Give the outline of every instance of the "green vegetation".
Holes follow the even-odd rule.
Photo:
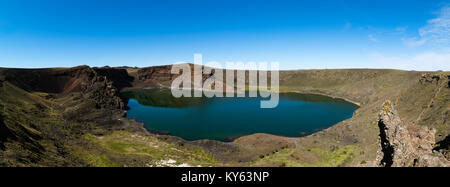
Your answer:
[[[273,154],[265,156],[257,160],[252,163],[253,166],[276,166],[299,167],[314,167],[321,166],[330,167],[343,166],[358,153],[360,147],[353,145],[348,145],[332,150],[326,150],[319,148],[314,148],[306,150],[307,151],[296,148],[285,148],[275,152]]]
[[[125,131],[115,131],[111,134],[106,136],[95,136],[87,134],[84,138],[95,143],[100,147],[115,154],[140,156],[147,157],[150,162],[146,164],[149,166],[154,166],[163,165],[162,162],[169,160],[173,160],[177,162],[171,164],[174,166],[185,164],[192,166],[210,166],[215,164],[216,162],[214,158],[207,154],[201,149],[197,147],[195,148],[189,148],[159,140],[156,136],[145,136],[132,133]]]
[[[338,166],[342,166],[343,164],[354,156],[354,154],[358,153],[359,149],[357,146],[351,145],[346,145],[348,146],[344,146],[332,151],[328,151],[318,148],[314,148],[310,151],[318,155],[322,160],[322,162],[320,162],[316,165],[332,167]]]
[[[87,162],[88,165],[95,167],[118,167],[123,166],[123,165],[111,161],[107,155],[103,154],[95,153],[91,153],[87,151],[85,151],[81,148],[78,148],[80,149],[74,151],[75,156],[76,155],[86,162]]]
[[[67,129],[62,128],[55,131],[54,127],[68,125],[71,123],[61,123],[59,115],[53,110],[55,103],[44,98],[48,95],[44,93],[29,93],[11,84],[4,82],[0,89],[0,104],[2,118],[0,122],[0,126],[3,132],[1,133],[6,142],[0,142],[5,147],[5,151],[0,153],[0,165],[4,164],[22,166],[23,163],[17,162],[18,158],[38,165],[54,162],[61,163],[65,161],[55,159],[58,149],[65,149],[62,145],[54,143],[48,139],[58,139],[60,135],[65,134]],[[30,162],[33,160],[38,160],[40,164],[36,162]],[[52,135],[47,132],[53,131]],[[66,162],[71,162],[69,158]]]

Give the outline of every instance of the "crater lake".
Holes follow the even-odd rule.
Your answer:
[[[241,98],[235,97],[230,98],[224,97],[216,97],[210,98],[202,97],[198,98],[194,97],[186,97],[176,98],[172,96],[170,89],[141,89],[122,92],[122,94],[128,101],[128,105],[127,118],[134,119],[145,124],[145,128],[151,131],[177,136],[187,140],[214,139],[212,140],[228,141],[240,136],[258,133],[265,133],[282,136],[295,137],[305,136],[329,127],[351,117],[358,106],[344,100],[320,95],[293,93],[280,93],[279,104],[275,109],[260,108],[260,101],[270,99],[259,97],[245,97]]]

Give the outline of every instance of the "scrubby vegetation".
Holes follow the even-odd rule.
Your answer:
[[[84,138],[93,142],[98,146],[105,150],[114,154],[137,157],[147,160],[146,166],[157,166],[167,160],[173,160],[177,162],[172,165],[179,165],[183,164],[187,166],[212,166],[216,162],[214,158],[207,154],[199,147],[184,147],[184,146],[159,140],[156,136],[146,136],[132,133],[125,131],[115,131],[111,134],[106,136],[95,136],[88,134],[84,136]]]
[[[355,156],[360,153],[358,147],[353,145],[349,145],[338,148],[334,148],[333,150],[326,150],[319,148],[314,148],[305,150],[299,149],[286,148],[282,149],[253,162],[252,165],[255,166],[275,166],[298,167],[315,167],[319,166],[324,167],[330,167],[343,166]]]

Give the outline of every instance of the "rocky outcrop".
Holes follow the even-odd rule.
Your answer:
[[[139,88],[154,87],[170,87],[172,82],[175,78],[179,76],[178,74],[172,74],[171,71],[172,66],[168,65],[164,66],[159,66],[142,68],[138,69],[136,73],[134,73],[134,76],[136,81],[134,82],[134,86]]]
[[[183,73],[180,70],[180,74],[171,74],[172,65],[166,65],[164,66],[158,66],[142,68],[138,69],[136,73],[132,73],[135,78],[133,87],[135,88],[158,87],[162,87],[166,88],[171,87],[172,81]],[[191,71],[191,87],[195,86],[194,85],[194,76],[200,74],[202,78],[202,83],[209,78],[214,77],[216,70],[213,68],[211,68],[211,73],[207,74],[204,74],[205,69],[210,67],[205,66],[201,66],[193,64],[189,64]],[[223,72],[222,84],[224,85],[224,88],[228,88],[224,81],[225,79],[225,72]],[[199,68],[202,70],[196,71],[195,69]],[[215,81],[211,86],[214,87],[215,85]]]
[[[113,82],[110,77],[112,77],[123,74],[125,70],[113,70],[105,68],[98,68],[94,69],[87,66],[78,66],[78,67],[63,69],[9,69],[2,73],[5,80],[29,92],[41,92],[64,95],[75,92],[80,92],[88,98],[93,99],[96,103],[97,108],[105,108],[124,109],[125,105],[119,96],[119,90],[115,87]],[[121,79],[121,76],[113,78],[116,79]],[[116,85],[124,85],[123,81],[119,84]]]
[[[450,88],[450,75],[447,76],[447,82],[448,80],[447,84],[447,88]]]
[[[119,96],[119,90],[113,86],[113,81],[108,80],[106,76],[98,76],[94,72],[94,76],[90,77],[81,84],[81,88],[82,94],[94,100],[96,103],[97,108],[109,108],[124,109],[125,105]]]
[[[108,78],[108,80],[112,81],[113,82],[113,86],[120,90],[123,88],[128,87],[132,87],[132,82],[134,81],[134,77],[130,76],[125,68],[112,68],[108,66],[104,66],[106,67],[96,68],[91,68],[96,71],[99,76],[104,76]]]
[[[440,153],[432,150],[435,144],[435,129],[416,125],[408,125],[403,123],[393,105],[390,101],[386,101],[383,106],[383,108],[379,115],[378,124],[380,132],[379,137],[379,144],[380,146],[377,155],[375,166],[394,167],[415,167],[438,166],[450,166],[450,162]],[[430,79],[425,79],[425,81],[436,79],[434,78]]]
[[[444,139],[438,142],[437,141],[437,145],[434,149],[434,150],[442,152],[447,159],[450,160],[450,135],[447,135]]]
[[[172,80],[175,76],[175,74],[171,74],[171,66],[158,66],[154,67],[151,67],[139,69],[137,73],[137,78],[140,80],[153,80],[164,81],[168,81]]]
[[[76,81],[73,82],[80,82],[79,85],[73,83],[72,87],[80,87],[81,93],[96,102],[96,107],[99,108],[125,109],[125,105],[121,98],[120,99],[119,88],[116,86],[127,87],[129,83],[133,79],[127,75],[126,70],[109,68],[110,67],[98,68],[91,68],[87,66],[81,66],[79,67],[72,68],[67,72],[72,72],[70,77],[74,77]],[[115,82],[111,80],[117,80]]]
[[[436,74],[424,73],[419,80],[422,83],[428,83],[437,82],[444,76],[442,75]]]

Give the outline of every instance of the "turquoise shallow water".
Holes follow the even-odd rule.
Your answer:
[[[161,89],[153,89],[151,90],[140,90],[130,91],[122,93],[125,97],[130,98],[128,104],[129,109],[127,113],[127,117],[144,123],[148,130],[163,132],[189,140],[209,139],[220,140],[228,140],[234,137],[256,133],[265,133],[293,137],[303,136],[331,126],[339,122],[352,117],[353,113],[358,107],[341,99],[335,99],[328,97],[316,95],[291,93],[281,94],[278,107],[271,109],[260,109],[260,100],[268,100],[264,98],[173,98],[169,90]]]

